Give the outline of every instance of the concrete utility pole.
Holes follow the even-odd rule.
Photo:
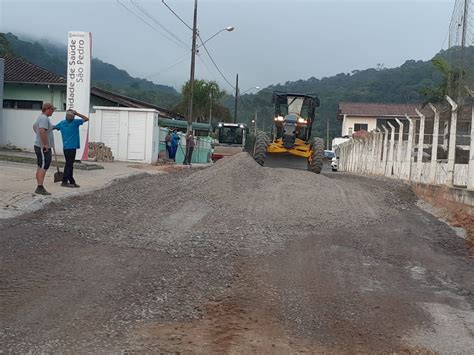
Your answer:
[[[238,86],[238,73],[236,76],[236,84],[235,99],[234,116],[234,123],[238,122],[237,121],[238,102],[239,91]]]
[[[326,149],[328,150],[330,149],[329,140],[329,118],[327,118],[327,126],[326,128],[327,132],[326,137],[327,135],[326,140]]]
[[[194,11],[193,26],[192,49],[191,63],[190,82],[189,104],[188,109],[188,123],[187,132],[192,132],[193,110],[193,92],[194,86],[195,64],[196,47],[197,27],[197,0],[194,0]]]
[[[465,53],[466,41],[467,27],[469,23],[468,21],[469,11],[469,6],[470,0],[464,0],[464,6],[462,20],[462,27],[461,50],[461,61],[460,66],[459,81],[457,91],[457,97],[459,101],[461,97],[461,92],[464,85],[464,71]]]

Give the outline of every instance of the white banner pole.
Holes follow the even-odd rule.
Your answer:
[[[67,93],[66,108],[75,110],[89,117],[90,117],[90,97],[91,75],[92,40],[90,32],[68,31],[68,51],[67,82]],[[88,130],[89,124],[80,126],[80,149],[78,150],[77,159],[84,160],[88,160]]]

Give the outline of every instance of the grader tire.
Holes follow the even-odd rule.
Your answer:
[[[266,157],[267,147],[269,143],[269,139],[265,132],[257,132],[254,149],[253,157],[256,162],[260,165],[263,166],[265,162]]]
[[[323,166],[324,152],[324,140],[320,138],[315,138],[312,144],[312,158],[310,162],[308,162],[308,170],[317,174],[320,174],[322,170]]]

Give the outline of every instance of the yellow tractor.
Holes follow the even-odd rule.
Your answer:
[[[263,166],[264,165],[267,154],[275,154],[288,153],[295,156],[307,158],[307,169],[318,174],[321,172],[323,166],[324,152],[324,140],[320,138],[311,139],[311,131],[313,122],[315,118],[315,110],[320,104],[319,100],[316,96],[303,94],[289,93],[276,91],[273,95],[273,102],[275,110],[273,119],[274,123],[272,130],[271,138],[264,132],[257,132],[254,148],[253,155],[256,162]]]

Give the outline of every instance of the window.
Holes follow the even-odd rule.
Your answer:
[[[356,132],[362,130],[368,131],[368,124],[354,124],[354,131]]]
[[[5,99],[7,100],[3,100],[3,108],[24,109],[29,109],[40,110],[42,106],[43,102],[41,101],[21,100],[17,100]]]

